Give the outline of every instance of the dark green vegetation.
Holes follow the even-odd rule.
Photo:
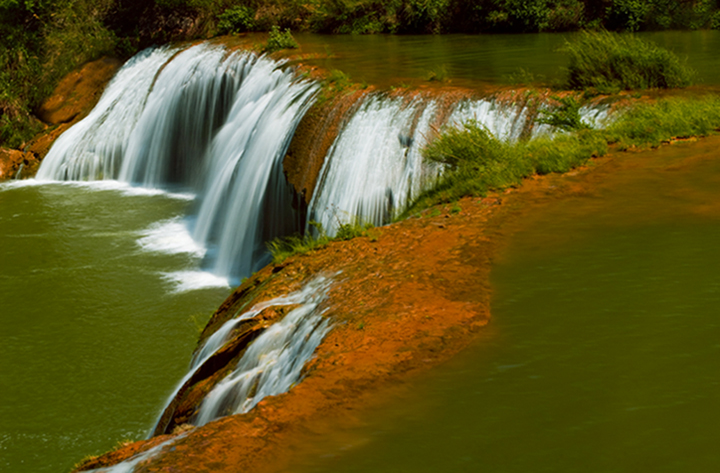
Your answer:
[[[284,49],[296,49],[300,46],[292,36],[290,29],[286,29],[285,31],[280,31],[279,27],[274,26],[270,29],[268,40],[264,47],[264,52],[272,52]]]
[[[654,0],[382,0],[253,0],[173,0],[176,5],[202,6],[216,11],[226,9],[222,14],[224,32],[265,31],[274,25],[295,30],[343,34],[402,33],[448,33],[568,31],[584,28],[602,28],[632,31],[666,29],[696,29],[720,26],[720,7],[716,0],[684,1]]]
[[[568,130],[567,123],[579,123],[574,131],[557,134],[554,138],[545,136],[530,140],[511,143],[499,140],[476,122],[466,123],[462,129],[448,128],[424,150],[426,159],[445,165],[447,170],[436,186],[421,195],[402,217],[407,216],[434,205],[454,201],[465,196],[481,196],[492,190],[498,190],[517,185],[529,175],[568,171],[584,163],[592,157],[605,155],[609,146],[614,144],[620,149],[652,147],[676,138],[709,135],[720,128],[720,98],[713,96],[692,99],[672,98],[646,104],[635,105],[617,113],[617,119],[605,130],[590,129],[580,123],[577,108],[572,101],[561,105],[556,115],[560,116],[558,128]],[[546,115],[540,120],[552,124],[553,120]],[[576,118],[569,118],[574,111]]]
[[[689,86],[694,72],[686,67],[674,53],[631,35],[618,35],[606,31],[594,32],[585,31],[571,42],[567,42],[564,48],[570,58],[566,87],[577,90],[594,90],[601,93],[613,93],[623,89],[628,90],[654,88],[676,88]]]
[[[42,127],[33,114],[62,76],[85,62],[106,55],[128,57],[139,49],[155,44],[249,31],[276,31],[267,46],[268,52],[292,44],[285,32],[290,28],[294,31],[365,34],[373,33],[529,32],[605,28],[615,30],[635,30],[681,28],[689,29],[720,27],[720,4],[715,0],[684,2],[660,0],[642,2],[635,0],[389,0],[209,0],[0,0],[0,108],[0,146],[20,147]],[[443,73],[435,71],[433,78],[443,80]]]
[[[342,241],[365,236],[369,237],[374,242],[378,236],[377,232],[371,224],[364,224],[360,222],[354,222],[340,225],[336,233],[335,237],[329,237],[326,233],[321,224],[317,222],[310,222],[310,224],[316,231],[312,233],[309,232],[304,235],[294,235],[275,239],[267,243],[267,246],[272,255],[274,264],[280,264],[287,258],[296,254],[304,254],[316,249],[322,248],[332,241]]]

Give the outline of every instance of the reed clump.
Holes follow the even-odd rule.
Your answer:
[[[630,34],[621,34],[604,31],[583,31],[572,41],[566,42],[563,49],[569,56],[568,74],[566,87],[575,90],[594,90],[600,93],[614,93],[620,90],[629,90],[655,88],[681,88],[691,85],[694,72],[688,67],[672,52]]]

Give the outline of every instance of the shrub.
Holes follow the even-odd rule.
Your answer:
[[[604,31],[594,32],[584,31],[578,35],[574,41],[566,42],[563,49],[570,57],[566,87],[579,90],[594,89],[602,93],[610,93],[623,89],[669,88],[684,87],[690,85],[694,72],[682,63],[674,53],[631,35],[621,35]]]
[[[255,22],[253,12],[246,6],[239,5],[226,10],[218,16],[218,27],[217,25],[218,34],[234,34],[242,32],[251,31],[255,28]]]
[[[281,31],[278,26],[274,26],[270,29],[268,40],[263,49],[266,52],[273,52],[284,49],[296,49],[300,47],[292,35],[290,29],[286,29],[285,31]]]
[[[448,79],[448,73],[446,65],[442,64],[443,65],[437,65],[433,67],[427,72],[426,76],[426,80],[432,82],[446,82]]]
[[[622,29],[633,32],[638,31],[645,22],[651,10],[651,2],[644,0],[613,0],[611,5],[608,9],[608,22],[611,27],[618,29]]]
[[[577,130],[589,128],[587,124],[583,123],[579,112],[582,105],[572,96],[568,96],[563,98],[557,97],[552,98],[559,103],[559,106],[553,109],[539,110],[539,116],[537,122],[543,124],[547,124],[565,131]]]

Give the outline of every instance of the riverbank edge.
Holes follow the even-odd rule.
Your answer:
[[[288,393],[265,399],[251,413],[223,418],[199,428],[183,426],[175,434],[184,434],[159,455],[150,459],[135,471],[170,471],[171,467],[183,471],[281,471],[288,466],[300,437],[331,430],[338,425],[357,422],[363,412],[382,403],[387,391],[448,360],[470,344],[489,321],[491,292],[489,276],[493,261],[508,239],[513,221],[523,215],[526,202],[552,201],[584,190],[566,182],[617,158],[611,153],[569,173],[531,177],[522,186],[483,198],[465,198],[454,204],[429,209],[416,217],[384,227],[372,238],[364,237],[342,242],[333,242],[323,249],[290,258],[281,265],[268,266],[241,285],[214,314],[207,329],[217,325],[240,306],[248,306],[294,290],[317,274],[338,274],[329,294],[326,314],[334,326],[305,369],[305,378]],[[92,458],[74,472],[116,464],[173,437],[166,435],[128,445],[97,458]]]

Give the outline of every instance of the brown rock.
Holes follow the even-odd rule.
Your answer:
[[[25,152],[12,149],[0,148],[0,181],[12,179],[17,177],[26,177],[34,173],[40,162],[32,152]]]
[[[118,59],[105,57],[101,59],[87,63],[79,69],[65,76],[58,85],[50,98],[45,101],[38,111],[39,118],[45,122],[54,125],[70,122],[87,114],[98,101],[107,83],[113,76],[122,63]]]

